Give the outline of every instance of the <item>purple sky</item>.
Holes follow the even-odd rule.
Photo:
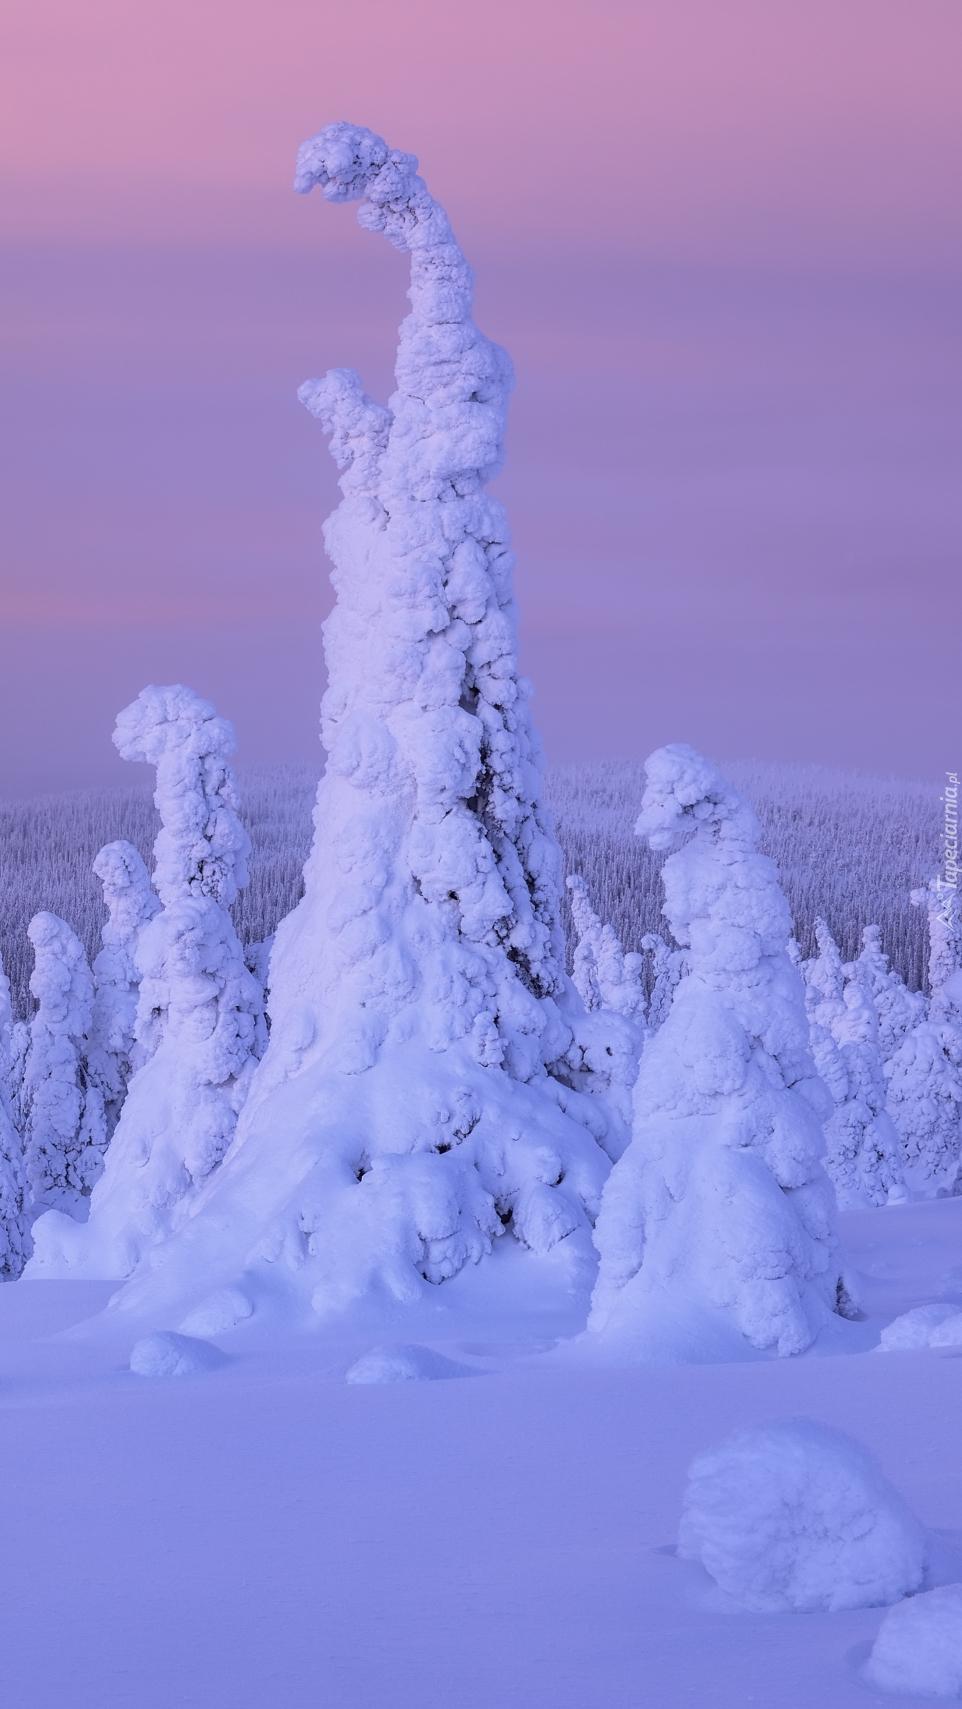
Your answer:
[[[803,10],[780,0],[491,4],[471,11],[430,3],[171,5],[158,11],[95,0],[82,19],[63,2],[42,5],[14,39],[11,121],[0,157],[8,214],[3,233],[3,624],[1,794],[134,777],[109,743],[114,715],[147,681],[187,680],[236,722],[243,760],[314,757],[322,666],[318,625],[330,602],[319,528],[337,495],[321,430],[295,401],[298,381],[334,365],[356,366],[375,395],[387,396],[406,263],[341,210],[289,191],[295,143],[334,116],[370,124],[418,155],[476,269],[478,322],[512,351],[518,373],[506,469],[498,483],[517,537],[524,659],[550,759],[638,754],[667,739],[687,739],[714,755],[814,760],[926,777],[958,763],[958,632],[962,514],[958,101],[950,73],[962,41],[957,1],[814,0]]]

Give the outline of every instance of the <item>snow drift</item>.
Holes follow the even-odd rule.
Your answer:
[[[832,1106],[812,1062],[801,981],[787,954],[791,921],[772,863],[756,851],[758,826],[751,809],[710,762],[680,743],[657,751],[647,762],[648,783],[637,828],[657,848],[678,847],[663,866],[666,917],[688,960],[666,1020],[646,1044],[635,1089],[633,1141],[607,1181],[595,1236],[601,1260],[589,1327],[648,1357],[741,1357],[753,1349],[791,1355],[806,1348],[833,1311],[852,1309],[841,1276],[834,1224],[834,1193],[821,1165],[824,1143],[821,1124]]]
[[[952,1584],[931,1590],[893,1607],[885,1616],[864,1671],[867,1682],[876,1688],[899,1694],[936,1698],[959,1698],[962,1694],[962,1584]]]
[[[834,1611],[889,1604],[922,1586],[926,1561],[926,1535],[868,1452],[851,1437],[805,1419],[748,1427],[695,1459],[690,1471],[680,1532],[679,1554],[700,1561],[723,1590],[747,1607],[759,1611]]]

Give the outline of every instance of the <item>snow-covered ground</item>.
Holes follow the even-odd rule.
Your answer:
[[[802,1416],[847,1432],[872,1451],[919,1520],[962,1548],[962,1346],[878,1354],[879,1332],[899,1314],[931,1302],[962,1302],[962,1201],[953,1199],[846,1213],[842,1236],[862,1282],[865,1317],[810,1356],[712,1365],[614,1367],[580,1361],[566,1341],[584,1326],[588,1296],[578,1287],[561,1310],[547,1257],[542,1297],[532,1279],[519,1306],[519,1265],[533,1278],[532,1259],[507,1241],[482,1265],[438,1289],[436,1301],[370,1317],[368,1328],[283,1337],[259,1313],[214,1339],[229,1361],[198,1376],[142,1378],[128,1370],[129,1348],[88,1324],[115,1284],[23,1281],[0,1288],[0,1394],[4,1581],[0,1615],[5,1700],[28,1709],[255,1709],[630,1709],[838,1708],[909,1701],[873,1690],[859,1677],[884,1609],[828,1614],[751,1614],[729,1604],[702,1567],[675,1555],[687,1470],[694,1456],[738,1427]],[[426,1346],[466,1371],[462,1378],[384,1383],[347,1380],[347,1372],[376,1345]],[[941,1576],[962,1577],[950,1554]]]

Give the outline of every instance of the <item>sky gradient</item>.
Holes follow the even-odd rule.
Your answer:
[[[357,367],[374,395],[388,396],[406,261],[356,226],[353,211],[290,192],[296,144],[332,118],[350,118],[416,154],[477,273],[477,322],[512,351],[518,375],[501,492],[516,535],[523,652],[549,760],[639,755],[665,740],[688,739],[716,757],[785,758],[933,778],[959,758],[957,635],[962,531],[962,355],[959,325],[962,11],[955,0],[629,0],[521,0],[468,7],[386,0],[85,5],[38,3],[3,34],[3,529],[0,609],[6,634],[0,795],[133,778],[108,741],[115,713],[148,681],[186,680],[236,722],[243,760],[313,757],[323,676],[319,625],[331,602],[319,525],[338,497],[322,434],[294,397],[299,380],[336,365]]]

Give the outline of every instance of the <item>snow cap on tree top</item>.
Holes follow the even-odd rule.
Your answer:
[[[641,813],[635,825],[636,834],[646,837],[652,849],[659,851],[675,848],[686,834],[706,823],[726,827],[728,833],[755,842],[759,829],[754,813],[746,800],[729,784],[715,765],[687,744],[674,743],[655,751],[645,763],[647,782]]]
[[[164,906],[185,895],[210,896],[227,907],[246,883],[250,841],[238,817],[239,801],[228,757],[237,747],[231,722],[216,715],[214,707],[183,685],[148,687],[118,717],[113,739],[122,758],[151,763],[157,767],[157,786],[154,797],[163,825],[155,845],[155,887]]]

